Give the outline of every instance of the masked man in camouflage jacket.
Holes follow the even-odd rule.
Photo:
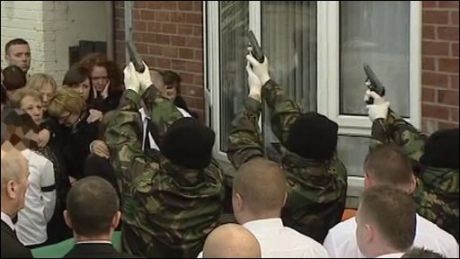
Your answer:
[[[264,152],[261,133],[258,124],[259,117],[262,109],[262,99],[266,101],[270,109],[272,130],[281,142],[282,146],[282,166],[285,170],[288,183],[288,196],[286,205],[283,212],[282,219],[286,225],[322,243],[329,229],[341,220],[345,204],[347,184],[345,167],[336,155],[338,125],[324,116],[314,112],[302,113],[296,103],[285,96],[280,86],[269,77],[268,70],[268,62],[266,56],[264,63],[260,63],[248,54],[248,64],[247,68],[250,91],[249,96],[246,101],[244,110],[233,120],[230,133],[228,157],[236,168],[251,159],[264,156]],[[248,66],[250,62],[252,69]]]
[[[379,142],[384,143],[392,142],[398,144],[409,157],[413,160],[416,169],[417,181],[417,188],[414,194],[414,198],[418,205],[417,212],[422,216],[426,218],[454,236],[458,242],[459,234],[459,129],[440,130],[431,135],[428,139],[409,123],[389,108],[389,103],[385,99],[374,92],[368,90],[365,95],[365,100],[371,97],[374,98],[374,104],[368,106],[369,117],[373,121],[372,132],[373,138]]]
[[[118,113],[108,126],[105,136],[113,158],[113,163],[121,189],[122,203],[122,235],[123,249],[131,254],[147,257],[195,257],[201,250],[207,234],[214,228],[221,214],[224,191],[222,172],[212,156],[215,133],[192,118],[182,118],[174,104],[159,95],[159,90],[152,85],[147,65],[144,73],[137,73],[131,62],[124,72],[126,90]],[[157,142],[160,150],[153,148],[143,151],[144,130],[139,120],[141,106],[150,111],[151,120],[157,132],[152,134],[162,137]]]

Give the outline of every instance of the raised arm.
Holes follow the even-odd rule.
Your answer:
[[[245,104],[244,110],[240,112],[231,124],[231,129],[229,137],[229,147],[227,152],[227,156],[234,166],[236,168],[238,168],[244,163],[255,157],[263,157],[264,155],[262,138],[258,122],[261,111],[261,103],[260,99],[261,93],[261,82],[250,68],[246,67],[248,74],[248,81],[250,88],[250,92]]]

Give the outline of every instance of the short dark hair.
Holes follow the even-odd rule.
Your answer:
[[[10,40],[10,41],[6,43],[5,48],[5,53],[8,54],[9,48],[14,45],[29,45],[27,41],[21,38],[16,38],[12,40]]]
[[[393,143],[377,145],[376,147],[370,150],[365,159],[364,164],[364,168],[365,172],[370,174],[374,178],[381,184],[398,185],[403,185],[408,184],[411,182],[413,174],[411,161],[407,155],[403,153],[400,147]]]
[[[445,258],[444,256],[431,250],[424,248],[414,247],[405,252],[401,258]]]
[[[2,72],[4,77],[3,85],[4,85],[6,89],[10,91],[19,89],[25,87],[27,82],[26,73],[19,67],[15,65],[9,65],[9,66],[5,68]]]
[[[90,71],[86,68],[78,64],[74,64],[66,73],[63,80],[63,85],[66,85],[70,87],[74,87],[74,86],[83,82],[87,79],[89,79],[91,85],[91,80]]]
[[[176,73],[172,71],[169,70],[161,72],[162,77],[163,75],[163,80],[166,85],[178,84],[176,85],[178,86],[181,82],[182,80],[180,76]]]
[[[369,188],[362,193],[359,210],[361,210],[360,215],[364,215],[366,219],[374,224],[381,234],[392,247],[401,251],[404,251],[412,246],[415,237],[416,225],[416,207],[414,201],[408,194],[403,191],[387,185],[382,185]]]
[[[114,216],[119,209],[119,200],[116,192],[114,188],[109,182],[98,176],[88,176],[76,182],[69,191],[67,198],[67,210],[74,230],[78,235],[92,236],[109,233],[112,221]]]

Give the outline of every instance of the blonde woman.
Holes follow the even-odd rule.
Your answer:
[[[57,84],[53,77],[47,74],[42,73],[39,73],[32,75],[28,80],[26,87],[29,88],[37,90],[41,95],[42,102],[44,110],[46,111],[49,103],[49,101],[56,91],[57,89]]]

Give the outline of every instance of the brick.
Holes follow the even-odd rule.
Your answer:
[[[134,24],[133,30],[138,31],[139,31],[143,32],[147,30],[147,23],[142,21],[135,21]]]
[[[203,55],[203,51],[201,50],[195,50],[194,53],[195,51],[194,55],[194,59],[199,60],[203,60],[204,56]]]
[[[188,84],[183,84],[182,86],[184,87],[185,91],[183,92],[184,94],[189,96],[202,98],[203,94],[204,94],[203,89],[202,87],[198,87]]]
[[[180,75],[182,79],[182,82],[190,84],[190,83],[194,83],[193,82],[194,75],[190,73],[181,73]]]
[[[171,44],[171,45],[176,46],[185,46],[186,44],[186,38],[181,36],[170,36]]]
[[[423,117],[422,120],[422,132],[427,134],[428,135],[429,135],[434,132],[438,129],[437,121],[431,119],[427,119]]]
[[[154,42],[158,44],[164,44],[169,45],[170,43],[170,37],[169,35],[159,34],[154,34],[155,36],[155,40]]]
[[[176,34],[177,30],[177,26],[178,25],[169,23],[165,23],[163,24],[162,25],[162,32],[170,34]]]
[[[200,76],[194,76],[194,84],[202,86],[204,85],[204,80],[203,75],[198,75]]]
[[[197,11],[202,12],[202,1],[194,1],[193,8],[194,11]]]
[[[451,11],[450,16],[450,24],[458,27],[459,25],[459,12],[457,11]]]
[[[149,45],[148,48],[148,53],[152,55],[161,55],[162,53],[162,46],[158,45]]]
[[[435,89],[426,88],[422,88],[422,102],[427,102],[434,103],[436,99],[436,93]]]
[[[178,57],[178,49],[175,47],[167,46],[163,46],[162,51],[163,56],[171,58],[175,58]]]
[[[139,54],[142,55],[149,54],[148,45],[144,43],[135,42],[136,47]]]
[[[149,22],[147,23],[148,27],[148,32],[157,32],[161,31],[161,28],[162,24],[158,22]]]
[[[186,67],[187,71],[201,73],[203,72],[203,64],[200,62],[195,62],[189,61],[186,63]]]
[[[444,122],[438,122],[438,129],[449,129],[458,128],[459,126],[459,124],[458,123]]]
[[[438,95],[437,102],[444,105],[454,105],[458,106],[459,104],[459,93],[458,91],[446,90],[438,90]]]
[[[459,121],[459,109],[458,107],[456,108],[452,108],[450,109],[451,115],[451,120],[458,123]]]
[[[190,24],[202,24],[202,15],[198,13],[187,13],[186,18],[186,22]]]
[[[147,2],[145,1],[134,1],[134,8],[146,8],[147,6]]]
[[[459,55],[459,43],[451,43],[451,56],[458,57]]]
[[[125,35],[124,31],[116,31],[115,34],[115,38],[118,40],[125,40]]]
[[[184,48],[180,48],[179,51],[179,57],[183,59],[193,59],[194,57],[194,51],[192,49]]]
[[[435,39],[435,27],[430,25],[423,25],[422,30],[422,39]]]
[[[422,22],[425,24],[448,24],[449,20],[449,12],[447,11],[439,11],[429,10],[425,10],[424,12],[423,10]]]
[[[170,59],[159,58],[155,58],[155,67],[166,69],[170,69],[171,65]]]
[[[186,14],[182,12],[173,12],[175,13],[171,13],[171,22],[180,23],[185,23],[186,21]]]
[[[158,42],[156,40],[155,34],[149,33],[143,33],[143,37],[142,38],[143,42],[150,43],[154,43]]]
[[[423,7],[423,9],[430,8],[432,8],[437,7],[438,1],[422,1]]]
[[[171,69],[177,71],[184,71],[186,70],[186,66],[185,61],[181,60],[173,60],[175,59],[171,60]]]
[[[437,39],[443,40],[454,41],[458,41],[459,39],[458,32],[459,34],[459,28],[457,27],[438,27],[437,30]]]
[[[430,118],[445,119],[445,120],[449,119],[449,108],[435,105],[426,104],[422,104],[422,116],[425,117]]]
[[[148,6],[148,8],[156,10],[173,10],[177,9],[177,5],[176,1],[149,1]]]
[[[422,60],[422,70],[429,70],[434,71],[435,69],[435,59],[430,57],[423,57]]]
[[[456,8],[458,9],[459,8],[458,1],[439,1],[439,7],[442,8],[450,8],[448,9]]]
[[[134,20],[140,20],[142,19],[142,15],[141,10],[137,9],[138,10],[133,10],[133,11],[132,15]],[[125,18],[124,17],[124,10],[123,13],[122,12],[121,17]]]
[[[189,25],[179,25],[178,28],[177,26],[178,34],[186,36],[187,35],[193,35],[193,26]]]
[[[170,17],[170,13],[168,12],[155,12],[155,15],[153,20],[155,21],[164,22],[169,22],[171,20]]]
[[[458,91],[459,87],[459,76],[457,75],[450,75],[450,88],[453,89],[457,89]]]
[[[143,20],[153,20],[155,17],[155,12],[150,10],[141,10],[140,13],[140,18]]]
[[[448,84],[448,76],[444,74],[442,74],[431,72],[423,72],[422,75],[422,84],[424,85],[435,86],[441,88],[447,88]]]
[[[449,43],[445,42],[424,41],[423,41],[422,44],[422,54],[425,55],[449,55]]]
[[[193,9],[193,2],[189,1],[178,1],[178,10],[183,11],[192,11]]]
[[[200,26],[195,26],[194,29],[194,35],[197,36],[203,36],[203,28]]]
[[[453,59],[441,58],[443,59],[439,59],[439,71],[450,72],[459,73],[459,67],[458,65],[459,59]]]
[[[187,38],[186,39],[186,46],[194,48],[202,48],[203,44],[202,39],[200,38],[193,37],[189,37]]]

